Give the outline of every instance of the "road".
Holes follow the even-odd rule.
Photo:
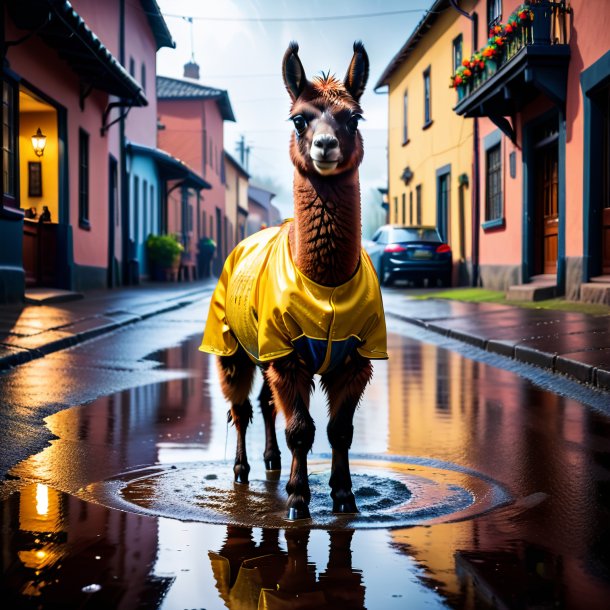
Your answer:
[[[329,512],[325,402],[317,390],[311,403],[318,431],[310,460],[313,522],[295,527],[281,520],[284,481],[267,480],[262,469],[263,425],[257,412],[247,443],[253,468],[250,488],[232,485],[230,474],[235,437],[229,426],[212,359],[196,351],[208,303],[202,301],[18,367],[0,376],[1,485],[3,608],[273,608],[286,606],[305,608],[481,608],[566,607],[606,608],[610,593],[610,418],[595,406],[600,396],[575,384],[560,383],[560,394],[553,391],[557,378],[437,336],[393,318],[388,318],[390,361],[375,363],[375,376],[356,414],[352,461],[356,494],[362,513],[357,519],[335,519]],[[280,432],[284,471],[288,465],[288,452]]]

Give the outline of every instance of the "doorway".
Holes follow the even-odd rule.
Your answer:
[[[601,176],[602,197],[601,202],[602,207],[601,214],[601,271],[603,275],[610,275],[610,85],[606,85],[600,93],[598,97],[599,105],[601,112],[602,135]]]
[[[558,152],[559,136],[557,121],[553,120],[545,123],[538,128],[534,145],[534,180],[535,244],[534,274],[557,274],[559,226],[558,186],[559,176],[559,156]]]
[[[42,286],[58,287],[61,282],[61,271],[58,264],[59,253],[63,246],[60,240],[58,227],[60,218],[60,146],[58,113],[55,107],[30,90],[22,86],[19,90],[19,160],[20,206],[25,212],[23,235],[23,261],[26,287]],[[45,147],[35,150],[32,139],[34,134],[43,134]]]

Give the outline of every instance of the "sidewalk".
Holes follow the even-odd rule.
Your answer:
[[[568,376],[606,391],[610,391],[610,316],[593,316],[581,313],[517,308],[512,306],[487,303],[473,303],[445,300],[413,300],[405,298],[386,298],[386,314],[489,351]],[[211,278],[193,283],[162,283],[84,293],[84,299],[48,305],[22,305],[0,306],[0,370],[46,355],[143,319],[188,305],[211,293],[217,280]]]
[[[186,306],[211,293],[216,285],[216,277],[189,283],[169,283],[147,284],[133,287],[85,292],[82,299],[42,305],[17,304],[0,306],[0,371],[8,368],[72,346],[94,337],[149,317]]]
[[[482,349],[544,368],[594,386],[602,390],[610,391],[610,316],[595,316],[579,313],[538,309],[525,309],[507,305],[439,300],[411,300],[404,298],[397,302],[391,299],[385,313],[441,334],[476,346]]]

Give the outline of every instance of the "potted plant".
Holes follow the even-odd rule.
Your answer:
[[[208,237],[204,237],[199,240],[198,247],[198,271],[199,277],[210,277],[210,264],[216,248],[216,242],[212,239]]]
[[[151,276],[152,280],[164,281],[177,278],[180,262],[180,257],[184,248],[175,235],[151,235],[147,237],[146,246],[150,264]]]

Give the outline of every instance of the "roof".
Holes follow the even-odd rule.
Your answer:
[[[185,79],[179,79],[162,76],[156,76],[157,98],[161,100],[213,100],[217,101],[223,120],[236,121],[227,92],[228,91],[202,85],[191,80]]]
[[[158,166],[160,171],[166,179],[182,179],[190,186],[197,189],[212,189],[211,185],[197,174],[187,164],[163,150],[127,141],[126,148],[128,152],[150,157],[154,159]]]
[[[18,28],[35,32],[49,46],[57,51],[61,59],[65,60],[84,83],[128,101],[133,105],[144,106],[148,104],[146,97],[139,84],[123,67],[91,30],[67,0],[7,0],[6,4],[11,18]]]
[[[250,174],[245,170],[241,163],[236,160],[232,155],[225,150],[224,153],[226,158],[235,166],[238,171],[242,173],[245,177],[250,178]]]
[[[410,36],[382,73],[374,88],[376,90],[384,86],[389,85],[389,80],[402,63],[403,64],[419,42],[431,27],[441,13],[450,6],[450,0],[435,0],[424,16],[420,21]]]
[[[276,195],[276,194],[263,187],[258,186],[250,183],[248,187],[248,198],[251,199],[256,203],[267,209],[271,206],[271,201]]]
[[[158,51],[161,47],[175,48],[176,46],[156,0],[140,0],[143,9],[146,14],[147,18],[155,39]]]

